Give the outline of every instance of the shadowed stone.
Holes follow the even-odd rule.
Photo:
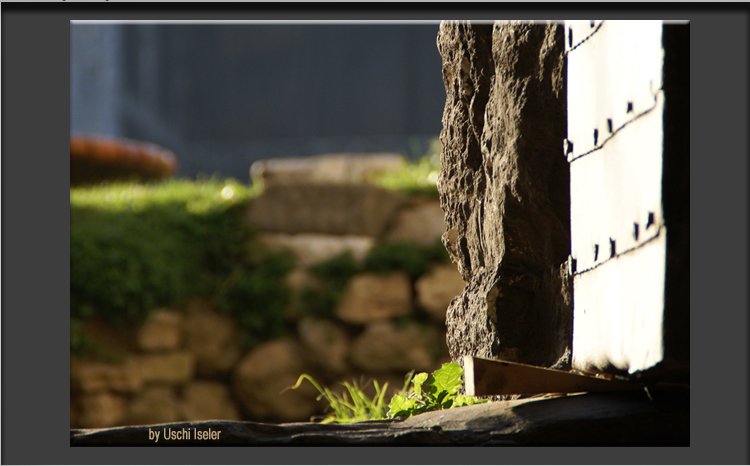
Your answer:
[[[428,201],[430,202],[419,203],[412,207],[401,210],[398,215],[393,226],[386,235],[386,239],[392,241],[415,241],[424,244],[432,244],[439,239],[445,230],[444,214],[438,201]]]
[[[375,243],[375,238],[364,236],[340,236],[320,234],[300,234],[292,235],[281,233],[263,233],[258,235],[258,241],[268,248],[289,250],[294,254],[297,267],[306,267],[330,259],[347,252],[351,253],[355,260],[362,262]]]
[[[182,320],[181,315],[177,312],[164,309],[158,309],[150,313],[149,316],[139,330],[136,339],[139,348],[145,351],[174,350],[178,348],[181,342],[182,332]]]
[[[107,392],[96,393],[96,394],[80,396],[77,400],[78,413],[77,411],[76,421],[79,426],[84,426],[90,428],[114,426],[123,424],[126,414],[126,398],[123,396]]]
[[[405,195],[366,184],[358,185],[309,184],[272,185],[266,188],[260,196],[253,200],[249,208],[248,219],[251,225],[263,231],[286,233],[319,233],[341,235],[361,235],[379,237],[391,223],[396,213],[408,200]]]
[[[181,421],[180,408],[174,391],[171,387],[159,386],[154,386],[146,389],[132,400],[130,401],[126,418],[127,424],[150,424]]]
[[[463,280],[453,264],[437,265],[428,273],[422,276],[416,281],[415,286],[417,293],[417,301],[422,308],[429,313],[430,317],[437,322],[444,324],[446,320],[446,311],[452,300],[463,291],[466,284]]]
[[[71,368],[70,373],[71,391],[89,393],[105,391],[111,391],[127,393],[138,392],[143,386],[143,378],[137,365],[130,361],[119,364],[111,364],[95,361],[87,361],[71,356]]]
[[[184,323],[184,336],[185,348],[194,356],[197,374],[203,376],[213,376],[230,373],[241,354],[239,339],[235,323],[229,316],[218,313],[210,305],[193,302],[188,305]]]
[[[408,276],[402,272],[385,275],[375,273],[356,275],[349,282],[344,292],[335,314],[344,322],[355,324],[365,324],[384,320],[409,314],[411,310],[411,286]]]
[[[192,378],[195,372],[195,358],[191,353],[185,352],[172,352],[174,353],[140,355],[136,356],[132,356],[133,363],[137,366],[141,377],[145,383],[181,384],[186,382]]]
[[[243,410],[254,419],[278,419],[290,421],[308,418],[319,408],[316,398],[319,393],[310,383],[305,382],[297,389],[283,391],[294,384],[302,373],[309,373],[309,367],[306,363],[305,350],[294,340],[289,338],[264,342],[242,358],[235,369],[233,376],[233,390]]]
[[[347,370],[348,365],[346,360],[349,349],[348,335],[338,324],[328,320],[308,318],[303,318],[298,325],[298,331],[299,339],[305,348],[311,360],[330,373],[339,374]]]
[[[390,322],[378,322],[368,326],[363,333],[351,345],[351,356],[352,364],[362,369],[369,371],[400,370],[405,372],[414,369],[418,371],[426,371],[432,369],[434,364],[429,349],[431,340],[430,335],[422,334],[418,326],[410,324],[400,328]]]
[[[209,420],[213,419],[234,420],[241,420],[242,418],[238,409],[234,402],[230,391],[225,384],[217,382],[202,380],[197,380],[187,385],[183,391],[183,401],[181,405],[183,418],[187,420]]]
[[[357,184],[367,181],[369,177],[404,167],[406,163],[401,155],[392,153],[354,154],[344,153],[342,154],[330,154],[307,157],[281,158],[256,161],[251,167],[250,171],[252,180],[261,180],[265,187],[280,184],[311,183],[328,184]]]

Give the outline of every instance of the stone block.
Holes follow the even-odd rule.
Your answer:
[[[444,324],[446,319],[446,311],[452,300],[462,292],[466,284],[463,280],[455,265],[451,264],[437,265],[433,270],[417,279],[415,286],[417,294],[417,302],[435,321]]]
[[[350,280],[344,292],[336,311],[336,316],[345,322],[353,324],[365,324],[373,322],[387,320],[395,317],[408,315],[411,311],[411,287],[409,278],[403,271],[386,275],[376,274],[363,274],[355,276]]]
[[[210,306],[204,303],[193,302],[187,306],[184,324],[184,348],[194,356],[197,375],[208,377],[230,373],[241,354],[240,343],[235,322],[228,316],[218,313]]]
[[[195,357],[191,353],[182,351],[162,354],[150,354],[133,356],[132,361],[138,368],[142,380],[146,383],[173,384],[183,384],[192,378],[195,372]]]
[[[302,373],[309,373],[309,365],[305,358],[305,351],[294,339],[284,338],[263,343],[242,358],[233,373],[233,391],[242,409],[254,420],[276,420],[285,422],[298,421],[308,421],[310,416],[321,406],[315,399],[319,394],[311,384],[304,382],[298,389],[283,391],[294,384]]]
[[[391,227],[386,235],[386,239],[393,241],[415,241],[424,244],[432,244],[440,239],[445,230],[444,213],[440,206],[439,200],[420,203],[414,206],[402,209],[399,213],[393,226]]]
[[[363,261],[375,242],[375,238],[367,236],[348,236],[317,234],[299,234],[293,235],[282,233],[263,233],[258,235],[258,241],[265,246],[274,249],[288,249],[294,254],[297,266],[306,267],[327,260],[349,251],[357,261]]]
[[[148,387],[128,404],[126,419],[128,424],[135,425],[154,424],[181,421],[179,405],[174,389],[170,387]]]
[[[145,351],[174,350],[178,348],[181,342],[182,332],[182,316],[177,312],[164,309],[159,309],[151,312],[147,319],[138,331],[136,338],[138,348]]]
[[[209,420],[242,420],[239,410],[232,397],[230,389],[224,383],[204,380],[199,380],[191,383],[186,386],[183,391],[183,401],[182,406],[183,418],[188,421]]]
[[[112,364],[96,361],[87,361],[71,356],[70,371],[71,392],[95,393],[94,392],[110,391],[124,393],[130,393],[138,391],[143,387],[143,378],[137,366],[131,360],[120,364]]]
[[[421,329],[415,324],[408,324],[404,326],[397,326],[391,322],[380,322],[369,325],[361,335],[353,341],[351,348],[351,363],[361,369],[374,372],[393,370],[406,372],[410,370],[425,371],[433,369],[434,363],[430,350],[435,341],[435,335],[430,328]]]
[[[338,374],[344,372],[347,368],[347,358],[349,346],[348,337],[344,329],[335,323],[328,320],[305,318],[298,325],[299,340],[302,344],[313,362],[328,372]]]
[[[282,158],[257,161],[251,167],[250,171],[252,180],[261,180],[265,187],[281,184],[315,183],[328,184],[353,184],[365,182],[371,176],[402,168],[406,163],[401,155],[392,153],[354,154],[342,153],[340,154],[330,154],[300,158]]]
[[[77,425],[84,428],[110,427],[124,424],[126,412],[126,397],[108,392],[100,392],[100,393],[81,395],[77,400],[78,410],[77,421]]]
[[[355,185],[293,184],[289,185],[273,185],[265,188],[263,193],[251,203],[248,213],[248,220],[251,225],[260,230],[269,232],[298,233],[319,233],[339,235],[361,235],[379,237],[393,220],[397,212],[407,201],[407,197],[400,193],[365,184]]]

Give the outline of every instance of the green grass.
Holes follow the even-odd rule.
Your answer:
[[[221,211],[231,206],[245,203],[260,193],[260,185],[247,186],[234,179],[223,179],[216,176],[195,181],[183,179],[170,179],[165,181],[145,184],[129,182],[104,183],[96,186],[71,188],[70,193],[71,206],[80,209],[88,208],[113,212],[134,212],[152,209],[156,206],[180,205],[189,213],[198,215]]]
[[[381,386],[374,380],[375,395],[371,398],[364,393],[363,388],[358,385],[356,381],[351,383],[347,382],[341,383],[347,390],[340,395],[319,384],[308,374],[302,374],[294,385],[283,390],[297,389],[305,379],[309,381],[320,393],[318,399],[325,398],[331,411],[320,423],[324,424],[333,423],[338,423],[342,424],[386,419],[387,405],[384,398],[388,383]]]
[[[425,372],[416,374],[412,371],[406,375],[403,389],[396,393],[386,406],[384,397],[388,384],[381,386],[374,380],[375,395],[370,399],[356,383],[342,382],[347,391],[340,395],[319,384],[309,374],[302,374],[294,385],[283,390],[297,389],[305,379],[309,381],[320,393],[318,399],[325,398],[329,405],[329,411],[322,423],[349,423],[387,419],[406,418],[425,412],[484,403],[489,400],[473,397],[469,397],[459,393],[464,373],[462,367],[455,363],[447,363],[430,375]]]
[[[152,308],[178,306],[189,298],[211,299],[216,307],[236,319],[244,342],[250,347],[265,339],[280,336],[290,331],[283,312],[290,294],[283,277],[295,266],[288,253],[267,251],[253,240],[253,233],[244,221],[247,204],[261,190],[260,186],[249,187],[235,180],[212,177],[196,181],[170,180],[146,184],[118,182],[70,189],[71,226],[70,261],[71,318],[78,322],[98,316],[113,325],[141,322]],[[322,285],[303,289],[296,313],[324,317],[331,316],[350,278],[356,273],[405,271],[413,280],[428,271],[434,263],[448,261],[448,255],[440,242],[427,246],[411,242],[383,242],[376,245],[361,264],[346,254],[313,266],[310,271]],[[93,346],[76,330],[71,327],[71,350],[82,351]]]
[[[244,224],[245,208],[258,189],[245,186],[235,180],[226,180],[213,177],[196,181],[176,180],[147,184],[113,183],[90,187],[72,188],[70,192],[71,214],[71,318],[80,321],[98,316],[113,325],[142,321],[152,308],[177,306],[189,297],[211,298],[219,309],[237,318],[243,338],[249,344],[285,331],[281,310],[288,294],[282,279],[293,266],[290,255],[282,253],[272,253],[261,248],[252,240],[253,232]],[[85,347],[91,345],[75,335],[71,328],[71,346]]]
[[[422,155],[414,154],[417,161],[406,164],[403,168],[382,174],[372,179],[371,182],[376,185],[386,189],[404,192],[410,195],[417,195],[434,198],[439,196],[436,183],[440,170],[440,155],[442,148],[441,144],[438,138],[434,138],[431,142],[428,151]]]

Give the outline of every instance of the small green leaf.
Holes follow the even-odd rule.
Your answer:
[[[463,369],[459,364],[453,363],[447,363],[433,373],[434,385],[438,393],[445,392],[448,394],[456,394],[461,386],[461,377],[463,374]]]
[[[414,414],[417,403],[417,399],[413,398],[407,398],[407,396],[402,394],[398,394],[393,396],[389,405],[388,418],[401,417],[408,417]]]
[[[461,394],[460,394],[455,397],[453,404],[453,407],[469,406],[482,403],[488,402],[489,400],[477,398],[478,397],[471,397]]]
[[[418,396],[422,396],[422,386],[429,376],[427,373],[423,372],[418,374],[412,379],[413,385],[413,392]]]

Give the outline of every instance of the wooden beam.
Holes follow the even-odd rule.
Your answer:
[[[464,356],[463,363],[465,378],[465,390],[467,396],[512,395],[510,394],[531,395],[547,393],[574,393],[598,391],[637,390],[644,387],[639,383],[617,380],[606,379],[517,363]]]

